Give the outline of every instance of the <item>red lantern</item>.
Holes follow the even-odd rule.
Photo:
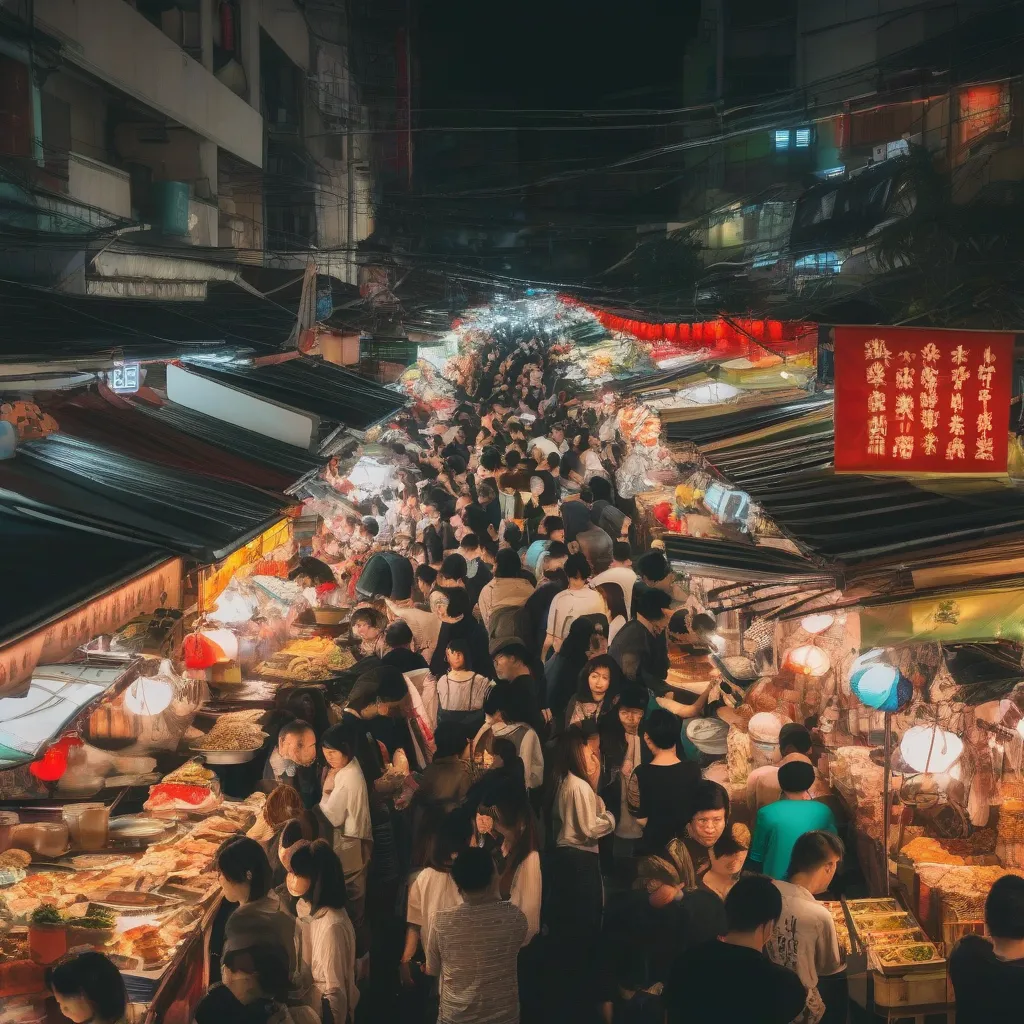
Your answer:
[[[218,653],[213,643],[201,633],[192,633],[185,637],[183,644],[183,656],[186,668],[191,669],[205,669],[213,666],[218,660]]]
[[[678,329],[676,324],[672,323],[664,325],[664,333],[667,340],[671,342],[676,342],[678,338]]]
[[[31,774],[41,781],[49,783],[58,781],[63,775],[67,768],[67,752],[58,743],[48,748],[43,757],[31,763],[29,767]]]
[[[681,323],[677,325],[677,335],[680,342],[688,344],[691,340],[692,336],[692,332],[691,325],[687,323]]]

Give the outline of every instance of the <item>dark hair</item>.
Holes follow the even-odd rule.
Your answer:
[[[446,556],[441,564],[440,574],[451,580],[462,581],[466,580],[468,571],[466,560],[461,554],[454,553]]]
[[[541,529],[545,535],[549,537],[552,533],[560,530],[564,530],[564,522],[560,516],[549,515],[544,517],[541,522]]]
[[[671,597],[666,593],[660,590],[647,588],[642,590],[634,596],[633,607],[634,615],[643,617],[651,621],[662,618],[671,604]]]
[[[496,578],[518,578],[522,567],[518,552],[512,548],[505,548],[498,551],[496,561],[495,574]]]
[[[661,750],[675,750],[680,738],[680,730],[679,719],[669,711],[659,707],[652,711],[644,723],[644,734],[651,744]]]
[[[724,787],[718,783],[711,780],[702,779],[694,788],[691,797],[690,820],[698,813],[717,810],[724,810],[727,819],[730,811],[730,802],[728,793]]]
[[[255,976],[261,990],[268,996],[277,1001],[282,1001],[287,997],[291,982],[288,959],[281,947],[261,944],[241,949],[232,949],[223,953],[222,965],[228,969]]]
[[[582,666],[589,659],[590,645],[595,629],[593,620],[588,617],[581,617],[575,619],[570,625],[569,629],[562,643],[559,653],[560,657],[572,665]]]
[[[780,753],[784,753],[788,750],[808,756],[812,748],[812,738],[808,729],[804,726],[797,723],[787,723],[780,729],[779,740]]]
[[[304,897],[314,913],[324,907],[342,909],[346,907],[346,892],[344,874],[339,858],[328,841],[318,840],[298,846],[291,856],[289,872],[310,880],[311,884]]]
[[[363,606],[355,609],[350,616],[350,625],[354,625],[358,622],[364,622],[374,628],[380,629],[384,627],[383,617],[377,609]]]
[[[578,700],[588,702],[592,700],[589,684],[589,675],[595,670],[604,668],[609,671],[609,687],[602,702],[602,710],[611,708],[615,702],[622,688],[623,682],[622,670],[613,657],[607,654],[603,654],[590,658],[580,671],[576,694]]]
[[[46,972],[46,982],[53,991],[63,996],[83,996],[94,1008],[94,1016],[116,1022],[125,1016],[128,1001],[124,981],[119,969],[104,954],[94,951],[68,954],[59,960]]]
[[[585,555],[578,553],[570,554],[565,564],[565,568],[566,574],[569,579],[588,579],[591,574],[591,566]]]
[[[645,552],[636,562],[634,567],[640,577],[657,582],[669,575],[671,568],[665,555],[657,550]]]
[[[726,829],[712,848],[715,858],[719,858],[749,851],[749,845],[739,841],[730,829]]]
[[[462,654],[464,659],[464,669],[473,671],[471,650],[471,646],[466,638],[452,638],[445,645],[446,651],[449,650]]]
[[[250,901],[264,897],[270,889],[272,880],[270,865],[265,851],[257,841],[245,836],[237,835],[229,838],[222,843],[216,855],[215,861],[218,871],[230,881],[236,884],[248,883],[250,887]]]
[[[613,543],[613,559],[620,562],[629,560],[631,556],[631,550],[629,542],[624,540],[615,540]]]
[[[521,460],[520,454],[515,448],[511,448],[504,454],[504,464],[508,470],[514,470],[519,464]]]
[[[505,681],[498,681],[488,695],[491,699],[492,711],[498,711],[506,724],[519,723],[529,724],[532,719],[531,705],[527,687],[518,685]]]
[[[416,579],[431,586],[435,585],[438,573],[437,570],[428,564],[421,564],[416,567],[415,572]]]
[[[397,648],[407,646],[413,642],[413,635],[410,627],[404,619],[398,619],[389,625],[385,633],[385,641],[388,647],[393,648]]]
[[[804,761],[790,761],[780,765],[778,769],[778,779],[780,787],[783,793],[804,793],[813,786],[815,779],[815,774],[813,766]]]
[[[449,617],[455,619],[469,615],[471,611],[470,601],[467,592],[462,587],[447,587],[441,589],[448,601],[447,608],[445,614]]]
[[[583,750],[587,746],[588,734],[580,725],[571,725],[564,732],[557,742],[552,764],[547,801],[553,806],[560,788],[570,774],[587,782]]]
[[[497,499],[497,489],[491,480],[482,480],[477,489],[478,499],[481,504],[488,504]]]
[[[559,487],[551,473],[544,469],[539,468],[530,475],[535,476],[541,480],[543,484],[543,489],[541,494],[537,499],[537,504],[543,506],[557,504],[560,492]]]
[[[494,877],[495,867],[493,857],[489,851],[480,847],[470,847],[461,851],[456,857],[451,869],[452,879],[461,892],[470,893],[479,893],[487,889]]]
[[[594,500],[593,492],[589,486],[583,486],[579,492],[579,499],[585,504],[592,504]]]
[[[314,835],[306,818],[295,817],[284,823],[279,832],[279,842],[280,846],[287,848],[301,841],[310,841]]]
[[[501,454],[495,447],[485,447],[481,453],[480,460],[480,466],[488,471],[493,472],[497,470],[502,464]]]
[[[350,723],[353,716],[345,715],[340,723],[330,726],[324,733],[320,740],[322,748],[334,750],[350,758],[354,757],[357,741],[355,733],[356,726]]]
[[[567,558],[569,554],[568,548],[565,542],[559,541],[550,541],[545,553],[545,559],[548,561]],[[564,568],[558,570],[564,572]]]
[[[548,470],[553,476],[560,467],[561,458],[560,454],[556,451],[548,454],[546,458],[546,463]]]
[[[470,551],[479,549],[480,545],[479,539],[475,533],[470,532],[470,533],[465,534],[460,542],[460,547]]]
[[[435,750],[434,757],[438,758],[458,756],[462,754],[469,740],[466,729],[460,722],[453,720],[447,720],[439,723],[434,733]]]
[[[814,870],[826,864],[831,857],[836,857],[841,861],[845,854],[845,848],[839,836],[824,830],[805,832],[798,838],[792,849],[786,877],[790,878],[794,875]]]
[[[778,920],[782,910],[782,897],[781,892],[769,877],[761,875],[743,875],[726,895],[725,904],[726,916],[730,932],[747,933],[755,931],[759,927]]]
[[[373,537],[377,537],[379,533],[380,529],[379,523],[374,518],[367,516],[362,521],[362,528]]]
[[[988,930],[992,937],[998,939],[1019,940],[1024,938],[1024,878],[1013,875],[1007,875],[998,879],[993,883],[985,903],[984,919]]]
[[[512,549],[518,549],[522,543],[522,531],[520,527],[514,523],[506,522],[503,538],[505,542],[509,544]]]
[[[609,619],[613,620],[620,616],[628,620],[625,598],[622,587],[617,583],[609,581],[595,585],[595,589],[604,598],[609,610]]]
[[[603,500],[612,503],[613,494],[610,481],[598,476],[591,479],[588,485],[593,494],[594,500]]]
[[[429,838],[426,866],[446,873],[451,870],[453,859],[469,846],[473,833],[473,823],[472,816],[468,808],[460,807],[451,811],[438,821]]]
[[[303,557],[289,574],[289,580],[293,580],[302,575],[308,576],[315,585],[338,582],[332,570],[324,561],[311,557]]]

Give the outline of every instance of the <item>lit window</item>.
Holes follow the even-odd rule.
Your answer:
[[[796,148],[806,148],[810,146],[811,138],[811,128],[801,128],[795,130],[795,144]]]
[[[790,144],[790,132],[787,128],[786,130],[776,130],[774,133],[774,138],[775,148],[778,150],[784,150],[789,148]]]
[[[824,252],[803,256],[794,261],[794,268],[798,273],[806,275],[819,275],[836,274],[840,272],[842,262],[836,252]]]

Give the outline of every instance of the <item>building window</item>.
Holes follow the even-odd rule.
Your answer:
[[[794,262],[794,269],[800,275],[807,275],[812,276],[834,274],[839,274],[841,267],[841,260],[836,252],[829,251],[807,255],[799,258]]]
[[[811,128],[799,128],[795,130],[795,144],[796,148],[809,148],[811,140]]]
[[[959,97],[959,132],[961,145],[966,147],[982,136],[1005,125],[1009,119],[1009,97],[1007,84],[996,84],[972,86],[961,91]]]
[[[775,130],[774,135],[774,144],[776,150],[787,150],[790,146],[790,130],[786,129],[782,130]]]

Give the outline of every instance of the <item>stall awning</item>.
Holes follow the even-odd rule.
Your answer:
[[[0,589],[0,645],[39,627],[72,608],[86,602],[114,586],[168,559],[167,552],[156,547],[83,531],[60,523],[0,511],[0,534],[4,539],[6,585]]]
[[[310,420],[307,445],[302,443],[302,427],[297,423],[289,428],[289,435],[278,438],[315,452],[339,424],[357,431],[363,431],[402,408],[406,403],[404,395],[329,363],[305,357],[300,357],[269,365],[257,366],[243,364],[221,365],[190,363],[185,367],[173,367],[168,376],[168,395],[172,400],[206,414],[228,418],[237,425],[263,433],[270,433],[260,421],[258,412],[243,411],[243,417],[225,416],[225,390],[261,399],[292,419],[303,416]],[[216,393],[197,385],[196,378],[221,387]]]
[[[207,562],[218,560],[284,516],[290,500],[246,485],[211,478],[136,459],[105,446],[58,434],[22,445],[14,458],[0,463],[0,508],[94,530],[106,537],[137,541]]]
[[[671,422],[665,427],[669,442],[687,442],[702,446],[774,425],[801,418],[809,413],[831,407],[832,395],[813,397],[805,397],[798,400],[758,406],[746,409]]]
[[[672,562],[685,569],[722,579],[825,582],[830,586],[836,586],[835,573],[796,554],[774,547],[694,538],[666,533],[663,538],[666,554]]]
[[[142,405],[134,406],[114,395],[106,396],[95,393],[82,393],[64,401],[47,403],[46,408],[58,421],[62,433],[111,448],[132,457],[176,468],[184,472],[245,484],[270,491],[283,492],[309,471],[309,463],[315,468],[319,463],[310,457],[303,460],[305,467],[298,476],[283,472],[265,463],[255,449],[245,456],[225,450],[215,436],[201,439],[188,433],[183,433],[156,417],[145,415]]]

